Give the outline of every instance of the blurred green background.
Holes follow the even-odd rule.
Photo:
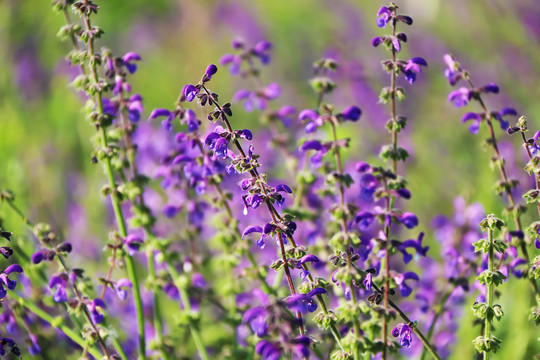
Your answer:
[[[353,138],[352,149],[347,153],[352,160],[368,160],[375,163],[378,146],[386,140],[384,124],[388,115],[385,106],[376,103],[380,88],[388,85],[389,79],[379,64],[388,54],[370,45],[370,38],[386,33],[375,26],[375,14],[382,1],[309,0],[181,1],[111,0],[100,2],[101,9],[94,22],[106,32],[98,45],[110,48],[117,56],[129,51],[139,52],[143,59],[132,81],[133,90],[144,96],[146,113],[157,107],[171,107],[184,84],[196,81],[209,63],[216,63],[222,54],[230,51],[230,40],[241,35],[251,44],[266,38],[274,43],[272,63],[262,71],[263,82],[275,81],[281,84],[284,94],[278,101],[279,105],[291,104],[300,109],[314,106],[314,95],[307,82],[312,75],[311,63],[325,55],[335,57],[343,66],[335,76],[339,89],[327,100],[343,106],[354,103],[364,109],[363,119],[342,131]],[[502,214],[503,203],[492,191],[498,176],[488,165],[491,154],[482,144],[488,133],[484,127],[476,137],[460,121],[464,109],[456,109],[446,102],[451,89],[443,75],[442,54],[452,52],[469,71],[477,84],[495,82],[501,86],[501,94],[487,99],[491,109],[513,106],[529,118],[530,129],[538,130],[540,111],[540,2],[533,0],[480,0],[474,1],[406,0],[397,2],[402,12],[415,18],[414,26],[405,29],[410,39],[400,57],[423,56],[430,65],[411,88],[406,83],[408,98],[399,111],[410,119],[403,143],[413,156],[407,163],[407,176],[413,196],[408,206],[419,215],[422,228],[429,232],[430,219],[437,213],[452,214],[452,199],[460,194],[469,202],[480,201],[488,213]],[[92,147],[89,139],[95,131],[84,118],[80,96],[67,86],[72,76],[64,58],[71,47],[55,35],[64,23],[63,17],[52,12],[49,1],[28,0],[24,1],[4,0],[0,5],[0,187],[15,190],[20,205],[33,216],[64,228],[69,226],[69,204],[76,204],[86,211],[89,219],[87,233],[98,239],[106,239],[109,228],[105,224],[105,202],[98,193],[105,180],[100,169],[90,163]],[[495,359],[525,359],[540,351],[540,346],[534,340],[540,332],[521,315],[529,305],[528,292],[526,282],[515,282],[503,286],[502,306],[506,315],[495,333],[505,341]],[[503,141],[502,147],[513,176],[521,179],[526,186],[530,183],[521,170],[525,160],[517,138],[511,138],[497,129]],[[472,314],[466,307],[454,359],[471,359],[475,352],[470,342],[477,335],[470,325]],[[230,98],[238,88],[252,86],[249,82],[231,76],[223,68],[213,83],[222,98]],[[256,113],[245,113],[237,106],[238,122],[256,130],[259,126]],[[0,215],[14,232],[21,232],[20,223],[0,207]],[[428,241],[435,250],[438,245],[428,235]],[[531,210],[525,223],[532,221],[534,214]]]

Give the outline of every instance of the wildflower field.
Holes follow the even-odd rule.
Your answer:
[[[7,0],[0,3],[0,260],[0,357],[7,359],[309,359],[540,359],[540,49],[540,3],[533,0],[399,0],[395,2],[339,0],[201,0],[197,1]]]

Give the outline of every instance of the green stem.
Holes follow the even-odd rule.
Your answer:
[[[487,303],[488,311],[485,318],[484,335],[485,339],[488,340],[491,338],[491,321],[492,319],[489,313],[493,307],[494,287],[493,281],[486,284],[487,288],[486,299]],[[493,229],[489,228],[488,231],[488,240],[489,244],[488,259],[488,271],[493,274],[494,266],[494,248]],[[486,351],[483,354],[484,360],[489,360],[490,356],[490,352]]]
[[[204,345],[203,344],[201,336],[198,329],[196,325],[193,321],[191,317],[191,306],[189,297],[184,285],[180,279],[180,275],[174,266],[167,262],[169,272],[172,276],[175,284],[178,288],[182,302],[184,305],[184,309],[188,314],[189,324],[189,328],[196,347],[202,360],[208,360],[209,358]]]
[[[490,143],[497,159],[502,161],[498,161],[500,175],[502,180],[505,184],[509,184],[509,180],[506,169],[504,165],[504,159],[501,155],[499,150],[497,138],[496,139],[494,128],[491,119],[491,114],[479,93],[476,98],[484,113],[484,117],[490,133]],[[513,218],[517,230],[523,232],[523,227],[521,221],[521,214],[514,199],[511,188],[510,186],[504,186],[504,190],[506,194],[511,211],[511,215]],[[522,240],[519,243],[521,252],[522,252],[527,264],[531,264],[528,253],[526,241]],[[535,279],[529,277],[533,294],[538,294],[538,288]],[[465,78],[471,88],[476,89],[469,75],[466,75]]]
[[[88,323],[92,328],[97,337],[97,341],[100,346],[102,350],[104,355],[109,359],[110,355],[107,347],[98,330],[96,325],[92,319],[90,315],[89,311],[86,305],[82,300],[82,296],[76,284],[78,283],[70,281],[71,287],[77,298],[79,302],[82,306],[83,313]],[[20,216],[22,220],[26,225],[34,234],[39,241],[38,233],[34,232],[33,224],[15,204],[12,199],[6,199],[7,202],[11,209]],[[57,253],[56,257],[62,268],[65,270],[66,274],[70,274],[71,271],[64,260],[61,254]]]
[[[22,297],[15,292],[10,292],[10,296],[16,299],[21,305],[34,314],[43,320],[49,323],[54,327],[60,330],[71,340],[76,343],[82,348],[84,349],[87,344],[80,334],[74,331],[61,321],[61,318],[56,318],[50,315],[30,300]],[[87,349],[89,353],[97,359],[101,359],[102,355],[97,348],[92,347]]]
[[[166,360],[170,358],[168,352],[164,348],[164,341],[162,332],[163,330],[163,325],[161,311],[161,307],[157,291],[153,290],[152,292],[153,296],[153,319],[155,334],[160,346],[160,352],[162,356]],[[148,269],[150,278],[153,282],[157,279],[155,267],[155,261],[153,253],[151,249],[147,251],[148,263]]]
[[[141,360],[146,360],[145,326],[144,311],[141,297],[140,286],[135,268],[135,264],[133,258],[127,253],[125,260],[128,276],[133,286],[133,294],[135,305],[138,324],[139,353]],[[127,234],[126,224],[117,194],[115,180],[110,158],[106,155],[104,159],[106,175],[108,180],[111,193],[110,197],[112,204],[119,231],[121,237],[125,238]],[[102,94],[99,90],[95,92],[95,102],[99,116],[103,116],[104,112]],[[93,83],[98,84],[99,80],[96,63],[90,60],[89,64]],[[108,141],[106,129],[100,125],[99,132],[103,149],[108,149]],[[95,56],[93,39],[91,36],[88,41],[88,57],[92,60]],[[92,27],[88,15],[84,15],[84,20],[87,31],[91,31]]]
[[[335,146],[334,151],[336,164],[336,168],[339,174],[339,186],[340,204],[342,207],[341,228],[344,234],[347,235],[347,239],[349,239],[348,232],[349,232],[347,222],[347,213],[345,209],[346,205],[345,200],[345,188],[343,182],[343,168],[340,151],[339,147]],[[349,273],[353,272],[352,256],[348,242],[346,245],[346,262]],[[356,338],[360,340],[360,323],[358,317],[354,315],[353,326]],[[351,276],[351,280],[346,283],[349,288],[353,305],[357,304],[356,296],[353,284],[353,280]],[[338,140],[335,125],[332,118],[329,121],[331,127],[333,136],[333,140],[336,144]],[[360,356],[360,349],[358,346],[354,346],[354,350],[353,354],[355,360],[359,360]]]

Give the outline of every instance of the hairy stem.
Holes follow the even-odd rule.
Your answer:
[[[490,143],[496,156],[497,160],[504,160],[501,155],[499,150],[497,138],[496,139],[494,128],[491,119],[491,114],[479,93],[476,98],[483,111],[490,134]],[[510,186],[504,186],[504,188],[515,224],[517,230],[523,232],[523,227],[521,221],[521,214],[514,199]],[[503,161],[498,161],[500,174],[502,181],[507,185],[509,184],[509,180],[505,166]],[[525,241],[521,240],[520,243],[520,248],[524,257],[529,265],[530,261]],[[535,280],[531,278],[530,281],[532,289],[534,294],[538,294],[538,288]],[[476,89],[469,75],[465,77],[471,88]]]
[[[127,253],[125,259],[128,276],[133,286],[133,295],[135,304],[138,327],[138,349],[141,360],[146,360],[145,320],[139,280],[136,272],[134,259]],[[117,193],[115,179],[110,159],[107,155],[104,159],[106,174],[109,183],[110,191],[110,196],[120,236],[124,238],[127,236],[127,230],[125,220]],[[95,92],[95,103],[99,115],[103,117],[104,113],[102,94],[99,90]],[[106,130],[103,126],[99,126],[99,132],[101,140],[101,144],[104,149],[108,149],[108,138]],[[90,60],[90,71],[94,84],[99,84],[99,79],[96,63]],[[95,56],[93,37],[88,38],[88,55],[91,60]],[[84,19],[85,26],[87,31],[91,31],[92,29],[89,16],[85,14]]]
[[[339,147],[334,145],[334,150],[336,165],[339,177],[338,186],[339,190],[340,202],[342,214],[341,221],[341,228],[347,239],[346,250],[346,256],[347,268],[350,273],[353,271],[352,253],[348,242],[349,240],[349,232],[347,223],[348,219],[347,220],[348,209],[346,209],[345,194],[345,187],[343,181],[343,166]],[[355,306],[357,303],[356,295],[352,277],[351,280],[346,284],[350,288],[351,300]],[[356,338],[360,339],[360,322],[357,316],[353,318],[353,326]],[[333,140],[336,144],[338,140],[337,136],[336,127],[332,118],[330,122],[333,136]],[[359,359],[360,355],[358,346],[355,346],[353,355],[355,359]]]

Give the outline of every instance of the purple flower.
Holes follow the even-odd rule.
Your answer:
[[[446,53],[443,57],[443,61],[444,61],[447,67],[444,73],[445,77],[449,80],[450,85],[454,86],[462,77],[462,73],[459,68],[459,66],[454,60],[452,56]]]
[[[261,233],[262,235],[256,242],[257,246],[261,249],[264,249],[265,244],[264,241],[264,236],[267,232],[265,231],[263,235],[263,230],[264,229],[259,226],[248,226],[244,231],[242,235],[242,239],[246,236],[253,233]],[[266,227],[265,225],[265,229],[266,231]]]
[[[129,72],[132,74],[137,70],[137,65],[133,62],[135,61],[139,61],[142,59],[141,58],[137,53],[133,52],[127,52],[122,58],[124,64]]]
[[[409,248],[414,248],[417,254],[425,257],[427,254],[428,249],[429,251],[429,246],[423,247],[422,242],[424,235],[423,231],[419,235],[417,240],[411,239],[403,242],[397,245],[397,249],[402,253],[404,260],[406,264],[412,260],[412,256],[406,250]]]
[[[182,91],[182,93],[185,98],[188,102],[192,102],[198,94],[199,93],[199,89],[193,85],[192,84],[189,84],[185,85]]]
[[[418,225],[418,219],[414,213],[408,212],[406,212],[401,214],[400,218],[400,222],[405,225],[408,229],[412,229]]]
[[[419,279],[418,275],[413,272],[406,272],[406,273],[395,275],[393,276],[395,281],[398,286],[400,293],[403,297],[407,297],[411,294],[413,289],[405,282],[408,280],[414,280],[418,281]]]
[[[150,121],[156,118],[161,117],[166,117],[166,119],[162,121],[162,125],[165,130],[171,131],[172,129],[172,121],[174,117],[171,111],[162,108],[158,108],[158,109],[153,110],[150,115],[148,121]]]
[[[53,298],[55,302],[62,302],[67,301],[67,295],[66,291],[67,283],[67,275],[63,274],[60,275],[51,277],[51,278],[49,282],[49,288],[54,291],[54,293]]]
[[[383,44],[383,38],[376,36],[378,37],[374,37],[371,41],[372,46],[375,47],[379,46],[382,42]]]
[[[472,134],[476,134],[478,133],[480,124],[483,118],[482,114],[475,113],[471,112],[467,112],[462,118],[462,124],[471,120],[473,121],[471,125],[469,126],[469,130]]]
[[[240,72],[241,62],[242,64],[242,59],[240,56],[231,54],[224,54],[220,59],[220,64],[224,66],[229,64],[229,70],[232,75],[236,75]]]
[[[213,75],[217,73],[218,69],[216,65],[212,64],[210,64],[207,68],[205,72],[206,76],[207,75],[209,81],[211,79]]]
[[[366,211],[362,211],[357,214],[354,219],[356,223],[357,223],[360,230],[365,230],[372,224],[375,219],[375,216],[370,212]]]
[[[372,274],[369,272],[367,272],[364,281],[363,279],[363,284],[367,291],[370,291],[373,283],[372,280]]]
[[[34,264],[39,264],[45,257],[45,255],[42,250],[35,252],[31,257],[31,262]]]
[[[132,288],[133,286],[129,279],[124,278],[119,280],[114,284],[114,286],[117,296],[122,300],[126,300],[127,296],[128,293],[126,289],[128,288]]]
[[[394,328],[393,328],[391,333],[393,337],[399,337],[400,346],[408,348],[411,346],[412,340],[412,330],[409,325],[408,325],[404,323],[400,323]]]
[[[268,333],[268,326],[266,322],[267,310],[261,306],[251,308],[246,311],[242,319],[242,323],[249,325],[255,334],[259,337],[265,337]]]
[[[462,87],[458,89],[451,92],[450,93],[448,97],[448,101],[453,103],[455,107],[461,107],[466,106],[471,98],[471,94],[470,90],[465,87]]]
[[[168,295],[171,299],[175,301],[179,301],[180,299],[180,294],[178,288],[171,282],[167,283],[163,286],[163,292]]]
[[[255,348],[256,353],[261,356],[261,360],[279,360],[281,357],[281,352],[279,348],[273,343],[269,341],[265,340],[260,340],[257,344]]]
[[[377,26],[381,28],[385,28],[390,19],[391,19],[392,15],[391,11],[385,6],[382,6],[377,13]]]
[[[100,298],[96,298],[91,301],[89,305],[87,306],[91,316],[92,320],[97,324],[101,323],[102,322],[104,318],[103,311],[106,307],[105,303]]]
[[[141,113],[144,111],[142,103],[142,98],[140,94],[132,94],[128,100],[127,111],[128,109],[128,117],[130,121],[135,123],[139,121],[140,119]]]
[[[349,106],[342,112],[342,116],[344,120],[349,120],[355,122],[359,119],[362,113],[361,109],[359,107],[355,106]]]
[[[507,107],[497,112],[492,112],[493,117],[500,123],[501,129],[505,130],[509,128],[509,123],[508,121],[504,119],[504,117],[509,116],[518,116],[518,115],[517,111],[513,108]]]
[[[488,93],[492,93],[496,94],[500,92],[499,86],[493,83],[491,83],[486,85],[482,88],[479,90],[487,94]]]
[[[288,127],[291,126],[293,120],[292,119],[292,115],[296,112],[296,108],[293,106],[289,105],[285,105],[279,109],[277,113],[277,117],[280,119],[284,126]]]
[[[270,61],[270,53],[273,47],[272,43],[268,41],[264,40],[259,42],[254,46],[254,47],[252,51],[254,55],[260,59],[261,63],[265,65],[269,63]]]
[[[403,69],[404,74],[407,81],[411,84],[415,83],[417,73],[421,73],[421,66],[423,66],[427,67],[427,63],[425,59],[421,57],[414,57],[410,59],[409,59]]]
[[[12,280],[7,276],[13,272],[22,273],[23,271],[22,267],[20,265],[16,264],[12,264],[5,269],[3,273],[0,274],[0,299],[4,299],[7,294],[7,292],[4,287],[5,286],[10,290],[14,290],[16,286],[17,282],[16,280]]]
[[[140,236],[133,234],[131,234],[125,237],[124,243],[127,247],[128,252],[130,256],[133,256],[137,251],[138,253],[139,249],[143,242],[142,238]]]
[[[515,277],[520,278],[523,276],[523,269],[517,267],[526,264],[527,264],[527,261],[525,259],[521,258],[515,258],[509,265],[510,270]]]
[[[297,311],[303,313],[309,312],[313,312],[317,309],[317,305],[312,297],[320,294],[327,293],[325,289],[321,288],[316,288],[305,294],[295,294],[290,296],[285,299],[287,307],[293,311]]]

